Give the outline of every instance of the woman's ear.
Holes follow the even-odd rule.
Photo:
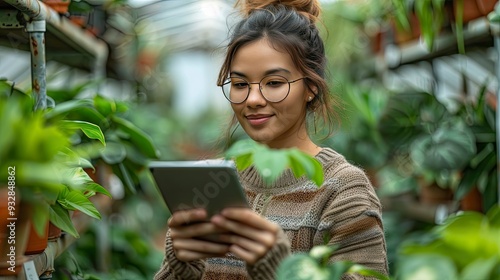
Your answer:
[[[317,87],[315,86],[311,86],[307,88],[310,89],[307,91],[306,96],[306,101],[309,102],[313,100],[317,95]]]

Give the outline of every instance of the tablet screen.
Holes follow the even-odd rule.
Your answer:
[[[236,169],[232,161],[218,160],[205,160],[203,161],[155,161],[150,163],[150,167],[158,188],[171,213],[176,211],[197,208],[206,208],[209,218],[227,207],[248,207],[246,197],[239,181]]]

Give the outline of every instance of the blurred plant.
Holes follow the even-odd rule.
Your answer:
[[[340,280],[344,274],[358,274],[364,276],[372,277],[376,279],[381,279],[388,280],[388,277],[380,273],[349,261],[338,261],[331,263],[329,262],[330,256],[332,256],[336,248],[330,246],[320,245],[312,248],[309,253],[297,253],[288,257],[280,263],[277,272],[277,280],[308,280],[312,279],[317,280]]]
[[[493,95],[487,91],[487,83],[481,87],[477,97],[475,97],[476,101],[471,101],[471,99],[466,97],[461,100],[460,106],[455,114],[463,119],[465,123],[469,126],[474,136],[473,146],[477,152],[467,164],[463,170],[460,182],[455,193],[455,199],[459,200],[469,193],[473,187],[477,187],[482,194],[483,204],[483,211],[487,211],[496,204],[498,203],[498,190],[497,186],[498,174],[496,143],[496,120],[495,111],[492,104],[488,105],[488,94]]]
[[[390,148],[389,153],[389,160],[397,159],[402,155],[409,155],[411,172],[413,176],[424,179],[427,184],[435,182],[443,188],[451,187],[455,189],[458,183],[457,175],[469,162],[475,153],[474,135],[463,119],[452,115],[442,103],[438,101],[433,94],[422,92],[411,92],[409,93],[398,93],[390,97],[379,123],[379,129],[384,140]]]
[[[103,252],[96,246],[96,242],[100,242],[99,227],[103,226],[96,223],[91,224],[89,228],[80,238],[76,244],[64,252],[55,262],[55,271],[53,277],[61,280],[86,279],[118,280],[119,279],[142,280],[152,279],[154,275],[160,266],[163,258],[163,252],[155,249],[150,236],[145,232],[121,223],[117,223],[115,219],[110,232],[108,250],[105,256],[96,257]],[[99,260],[106,261],[106,270],[99,269]],[[102,258],[106,256],[106,260]]]
[[[420,235],[415,239],[406,241],[400,248],[401,260],[398,267],[397,275],[398,279],[427,279],[431,280],[446,279],[500,279],[500,273],[500,219],[500,205],[491,208],[486,215],[476,212],[462,212],[448,218],[444,224],[436,226],[430,231]]]
[[[125,118],[125,114],[129,109],[129,105],[125,102],[112,100],[96,94],[93,99],[79,99],[77,98],[57,104],[56,107],[47,113],[48,120],[58,120],[62,119],[73,120],[83,120],[94,124],[100,127],[106,139],[106,147],[97,153],[93,153],[91,156],[94,161],[101,160],[112,167],[113,171],[120,179],[127,188],[130,193],[136,193],[136,187],[140,184],[142,176],[146,177],[149,171],[146,167],[149,160],[159,158],[159,152],[154,146],[150,137],[134,124]],[[85,139],[76,139],[75,142],[85,143]]]
[[[323,170],[319,161],[313,157],[295,148],[285,149],[271,149],[250,139],[238,141],[229,148],[225,154],[226,159],[233,159],[238,170],[242,170],[254,166],[263,179],[266,184],[271,184],[276,181],[286,168],[290,168],[297,179],[304,175],[313,181],[317,186],[321,186],[323,182]]]
[[[109,194],[105,189],[91,180],[83,171],[82,167],[92,167],[89,161],[82,156],[77,149],[71,146],[70,137],[75,134],[77,130],[81,130],[92,139],[100,140],[104,145],[104,138],[99,128],[88,123],[77,121],[62,120],[57,122],[48,122],[45,117],[46,111],[39,111],[33,112],[33,101],[31,97],[17,89],[5,81],[0,81],[0,133],[4,136],[0,142],[0,166],[6,170],[10,166],[16,169],[15,175],[16,187],[20,192],[21,202],[31,205],[31,210],[29,214],[36,230],[40,234],[47,224],[48,220],[63,230],[73,235],[78,236],[69,215],[69,210],[79,210],[94,218],[100,218],[99,212],[88,198],[98,193]],[[0,181],[7,185],[7,175],[0,175]]]
[[[340,97],[344,106],[344,114],[341,130],[332,137],[327,139],[324,143],[332,147],[347,159],[364,168],[376,170],[383,166],[386,162],[388,154],[388,148],[383,140],[378,128],[379,119],[387,101],[389,93],[385,90],[375,84],[363,85],[356,85],[350,82],[346,82],[340,91]]]
[[[420,36],[429,51],[433,51],[435,46],[435,38],[441,33],[444,26],[451,22],[449,13],[448,14],[446,5],[453,5],[452,1],[440,0],[391,0],[394,8],[392,18],[396,23],[397,28],[408,31],[417,26],[410,26],[410,22],[409,18],[413,13],[418,20],[418,28],[420,31]],[[453,24],[455,25],[454,32],[457,39],[458,48],[460,53],[465,53],[464,39],[463,34],[463,19],[464,7],[463,0],[457,0],[452,16],[454,20]]]

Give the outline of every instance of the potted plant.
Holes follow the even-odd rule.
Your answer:
[[[498,193],[497,182],[498,178],[497,167],[496,134],[496,121],[494,104],[488,104],[488,95],[495,95],[487,90],[486,84],[481,87],[474,103],[466,96],[463,97],[456,114],[464,120],[474,134],[475,138],[473,145],[477,151],[464,168],[461,173],[461,179],[455,193],[455,199],[468,204],[461,206],[466,210],[474,210],[482,212],[486,212],[498,202]]]
[[[343,155],[350,161],[363,168],[370,179],[374,187],[378,187],[377,174],[378,170],[386,163],[388,154],[388,148],[383,140],[378,128],[379,119],[387,101],[388,93],[373,83],[368,86],[359,86],[349,82],[345,82],[341,92],[341,98],[344,104],[346,113],[343,117],[341,130],[334,137],[328,138],[325,142],[326,145],[330,146]],[[370,154],[370,156],[365,155]]]
[[[500,273],[500,231],[500,208],[498,205],[491,208],[486,215],[481,213],[467,211],[450,216],[442,225],[435,226],[429,231],[407,240],[400,246],[400,260],[398,264],[396,274],[399,279],[500,279]]]
[[[14,257],[14,266],[21,263],[26,250],[26,240],[28,236],[30,222],[38,236],[46,232],[49,220],[65,229],[70,228],[57,222],[57,217],[51,213],[51,207],[57,204],[58,195],[67,188],[74,188],[78,186],[74,176],[70,177],[70,171],[80,167],[83,162],[88,162],[75,154],[71,146],[69,130],[64,128],[65,124],[47,122],[43,111],[33,112],[33,101],[29,96],[18,90],[5,81],[0,81],[0,133],[4,136],[0,144],[0,154],[3,159],[0,165],[3,171],[0,175],[1,192],[9,202],[2,201],[2,205],[8,205],[8,214],[17,219],[15,233],[15,247],[13,251],[17,258]],[[7,247],[7,240],[2,240],[2,258],[8,255],[6,249],[11,251],[12,247]],[[86,207],[85,202],[79,201],[77,206]],[[14,269],[10,270],[7,269],[6,273],[15,273]],[[68,164],[69,158],[75,165]]]
[[[101,161],[110,166],[113,171],[127,188],[128,193],[135,193],[137,186],[139,186],[142,178],[148,177],[149,170],[147,168],[148,160],[159,158],[159,153],[148,134],[143,131],[125,118],[126,113],[129,109],[128,103],[121,101],[117,101],[97,95],[90,99],[80,99],[76,96],[84,87],[78,87],[73,92],[73,99],[61,102],[46,114],[47,118],[51,120],[82,120],[99,126],[104,135],[106,143],[106,147],[89,155],[97,167]],[[83,146],[88,146],[89,144],[85,137],[79,140]]]
[[[424,92],[407,92],[405,93],[398,93],[390,97],[379,123],[379,127],[382,137],[389,147],[390,160],[398,158],[394,156],[402,154],[407,155],[412,176],[416,177],[422,183],[420,191],[424,191],[424,198],[429,186],[438,186],[442,189],[447,189],[446,193],[450,199],[452,195],[450,188],[454,189],[458,182],[456,174],[464,168],[476,152],[474,145],[474,134],[461,118],[455,116],[432,94]]]

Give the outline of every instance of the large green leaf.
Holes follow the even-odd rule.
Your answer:
[[[69,191],[65,193],[59,197],[58,201],[64,208],[72,210],[78,210],[93,218],[99,219],[101,218],[100,214],[91,201],[81,193],[78,191],[73,190],[69,190]]]
[[[255,152],[253,157],[254,161],[254,165],[261,175],[263,179],[266,184],[272,184],[283,172],[288,165],[288,157],[285,151],[277,150],[268,150],[260,149]]]
[[[296,177],[298,177],[305,173],[306,176],[314,182],[317,186],[321,186],[324,180],[323,168],[320,162],[316,158],[312,157],[305,153],[297,149],[292,149],[288,151],[289,163],[291,169]]]
[[[100,155],[104,161],[105,162],[110,165],[120,163],[125,159],[127,155],[125,147],[119,142],[112,141],[108,141],[105,149],[104,149],[100,151]]]
[[[61,128],[66,129],[77,130],[81,130],[88,138],[98,140],[104,145],[106,145],[105,138],[99,126],[88,122],[73,120],[75,121],[65,120],[60,122],[60,124]]]
[[[319,186],[324,182],[322,164],[315,158],[295,148],[285,149],[271,149],[264,145],[260,144],[248,139],[238,141],[227,150],[225,154],[226,159],[233,159],[238,169],[242,170],[252,165],[254,165],[257,170],[262,177],[266,184],[271,184],[281,175],[286,168],[290,168],[293,172],[294,176],[298,178],[305,175]]]
[[[77,238],[79,237],[79,235],[76,229],[73,224],[69,214],[69,211],[61,206],[59,203],[57,203],[50,206],[50,220],[55,226]]]
[[[430,280],[457,279],[457,271],[453,263],[445,257],[433,254],[423,254],[421,255],[414,255],[406,257],[398,261],[398,271],[399,279],[412,280],[423,280],[421,279]]]
[[[475,138],[469,128],[462,125],[453,125],[452,127],[444,126],[439,128],[432,134],[422,136],[413,142],[411,146],[411,156],[415,163],[424,169],[428,169],[436,171],[447,170],[459,170],[467,165],[476,152]]]
[[[112,100],[114,99],[109,99],[99,95],[95,95],[97,96],[94,96],[94,105],[97,110],[103,115],[107,117],[110,117],[116,114],[116,113],[120,113],[124,112],[128,110],[128,106],[124,102],[118,101]]]
[[[149,135],[144,132],[137,127],[132,123],[127,120],[113,116],[112,121],[116,124],[117,128],[121,130],[129,136],[128,140],[147,157],[153,159],[159,158],[159,151],[154,147],[153,142]]]
[[[490,257],[492,258],[482,259],[478,259],[468,264],[463,270],[460,276],[460,280],[479,279],[499,279],[497,278],[493,278],[491,274],[493,273],[494,269],[500,267],[500,256]]]
[[[38,195],[39,199],[38,201],[30,203],[31,209],[31,214],[30,216],[32,225],[35,230],[35,231],[39,236],[43,236],[45,233],[46,227],[48,226],[49,216],[49,205],[44,201],[42,197]]]

